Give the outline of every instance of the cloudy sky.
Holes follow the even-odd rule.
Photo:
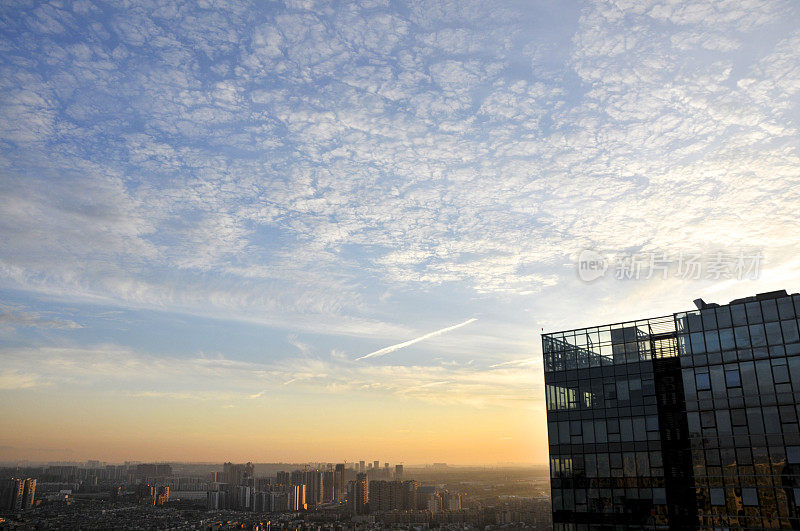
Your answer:
[[[797,206],[800,202],[800,7],[796,2],[741,0],[508,1],[199,2],[4,1],[0,18],[0,459],[384,460],[409,463],[444,461],[457,463],[542,462],[546,458],[540,332],[690,310],[694,297],[719,302],[774,289],[800,290]],[[576,262],[584,249],[603,257],[607,273],[589,283],[579,278]],[[655,258],[670,266],[661,274],[624,275],[626,265]],[[698,274],[685,273],[687,256],[706,268]]]

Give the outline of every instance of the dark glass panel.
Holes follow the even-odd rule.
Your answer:
[[[786,365],[779,365],[773,367],[773,375],[775,384],[784,383],[788,383],[790,380],[788,368]]]
[[[795,316],[795,314],[791,299],[790,297],[785,297],[777,300],[777,304],[779,313],[781,319],[793,319]]]
[[[603,453],[597,455],[597,461],[598,473],[599,477],[610,477],[610,460],[608,454]]]
[[[757,324],[753,325],[750,325],[751,347],[761,347],[767,345],[765,332],[763,324]]]
[[[620,429],[621,441],[634,441],[633,434],[632,423],[631,418],[619,418]]]
[[[779,407],[779,411],[782,423],[792,423],[797,421],[797,418],[795,406],[791,405],[784,405]]]
[[[725,372],[725,378],[727,387],[741,387],[741,381],[740,372],[737,366],[736,368],[726,369]]]
[[[730,310],[728,306],[724,306],[722,307],[716,308],[716,315],[719,328],[730,327],[731,325],[731,321]]]
[[[717,328],[717,324],[716,320],[715,309],[711,308],[700,311],[701,313],[704,329],[708,330]]]
[[[746,316],[745,311],[744,305],[740,304],[730,305],[731,314],[732,318],[732,322],[734,326],[739,326],[747,324]]]
[[[717,429],[720,436],[728,436],[732,434],[732,430],[730,420],[729,411],[726,409],[722,409],[715,412],[716,418]]]
[[[774,387],[772,377],[771,365],[770,360],[760,360],[756,362],[756,370],[758,377],[758,383],[759,391],[762,395],[774,393]]]
[[[558,423],[559,425],[559,444],[570,444],[570,428],[569,421],[562,421]]]
[[[583,442],[586,444],[590,444],[595,442],[594,433],[594,422],[591,420],[583,420]]]
[[[792,464],[800,464],[800,446],[786,446],[786,453],[787,463]]]
[[[756,396],[758,392],[757,381],[756,379],[754,362],[750,361],[744,361],[739,363],[741,375],[741,380],[745,397],[746,396]]]
[[[761,314],[760,306],[758,300],[753,302],[746,303],[746,309],[748,321],[752,324],[755,323],[763,322]]]
[[[752,454],[749,448],[737,448],[736,451],[738,465],[743,466],[752,465],[753,460],[752,459]]]
[[[617,399],[620,401],[625,401],[629,400],[629,385],[627,380],[620,380],[616,382]]]
[[[727,396],[725,377],[723,367],[722,365],[716,365],[709,368],[714,398],[722,399]]]
[[[764,429],[762,419],[762,413],[760,408],[747,408],[746,410],[748,422],[748,426],[752,434],[764,434]]]
[[[773,299],[761,301],[763,318],[765,322],[774,321],[778,321],[778,312],[777,307],[776,300]]]
[[[691,347],[693,354],[698,354],[705,353],[706,351],[702,332],[694,332],[690,334]]]
[[[558,444],[559,438],[558,422],[548,422],[548,441],[550,445]]]
[[[733,329],[729,328],[719,330],[720,340],[720,345],[722,350],[732,350],[736,348],[734,337]]]
[[[737,348],[750,348],[750,342],[748,330],[748,326],[739,326],[734,328],[734,331],[736,340]]]
[[[602,419],[594,421],[595,435],[595,441],[598,443],[607,443],[607,436],[606,421]]]
[[[781,327],[779,322],[770,322],[765,324],[765,326],[767,341],[770,346],[774,346],[782,344],[783,340],[781,332]]]
[[[797,323],[794,319],[790,321],[782,321],[781,326],[785,343],[795,343],[800,341],[800,337],[798,334],[798,330]]]
[[[752,487],[746,487],[742,489],[742,504],[745,506],[758,506],[759,504],[757,492],[757,489]]]
[[[633,424],[634,440],[639,441],[643,441],[647,440],[645,417],[633,417]]]
[[[796,382],[795,390],[800,392],[800,383],[796,383],[800,381],[800,356],[796,356],[787,358],[788,364],[790,370],[792,382]]]
[[[597,459],[596,455],[592,454],[585,454],[585,468],[587,477],[593,478],[598,476],[597,471]]]
[[[762,409],[763,420],[766,428],[766,433],[780,433],[781,429],[780,418],[779,419],[778,408],[775,406],[764,406]]]
[[[708,352],[716,352],[720,351],[720,344],[718,334],[716,330],[712,330],[704,332],[706,347]]]

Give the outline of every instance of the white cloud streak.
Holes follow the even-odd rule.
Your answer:
[[[382,356],[425,340],[434,337],[447,333],[465,326],[473,322],[477,321],[477,318],[471,318],[463,322],[449,327],[440,329],[407,341],[386,347],[357,358],[356,361],[364,360],[369,358]]]

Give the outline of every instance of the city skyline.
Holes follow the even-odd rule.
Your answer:
[[[343,455],[378,455],[392,463],[547,464],[548,448],[541,333],[688,310],[696,297],[723,304],[739,297],[800,286],[796,206],[800,201],[800,70],[800,5],[790,1],[507,2],[364,2],[119,3],[80,0],[0,6],[0,433],[0,461],[336,461]]]

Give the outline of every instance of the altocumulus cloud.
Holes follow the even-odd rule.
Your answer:
[[[446,325],[451,314],[476,315],[485,305],[507,304],[515,310],[466,327],[453,347],[441,340],[422,343],[450,356],[495,336],[494,359],[475,362],[495,376],[515,366],[496,363],[529,359],[532,347],[517,309],[530,294],[571,288],[575,272],[564,266],[583,248],[611,253],[723,246],[764,252],[771,266],[794,276],[799,173],[800,34],[796,2],[631,0],[584,2],[412,2],[403,6],[385,1],[265,4],[257,2],[107,4],[83,0],[47,3],[5,2],[0,10],[0,235],[0,289],[44,298],[215,317],[302,333],[371,339],[371,346],[310,345],[303,357],[332,349],[363,352]],[[48,367],[74,358],[48,349],[65,347],[54,339],[45,350]],[[276,382],[309,382],[308,374],[288,370],[269,377]],[[36,326],[70,329],[71,319],[49,316]],[[428,367],[435,382],[446,381],[444,358]],[[192,361],[195,371],[222,370],[223,362]],[[40,319],[5,313],[16,327]],[[452,364],[462,387],[473,371]],[[142,360],[109,357],[128,371]],[[646,293],[681,293],[665,282]],[[349,381],[334,379],[328,389],[350,389]],[[549,322],[563,323],[569,312],[558,309]],[[115,371],[100,359],[97,371]],[[28,374],[18,360],[13,370]]]

